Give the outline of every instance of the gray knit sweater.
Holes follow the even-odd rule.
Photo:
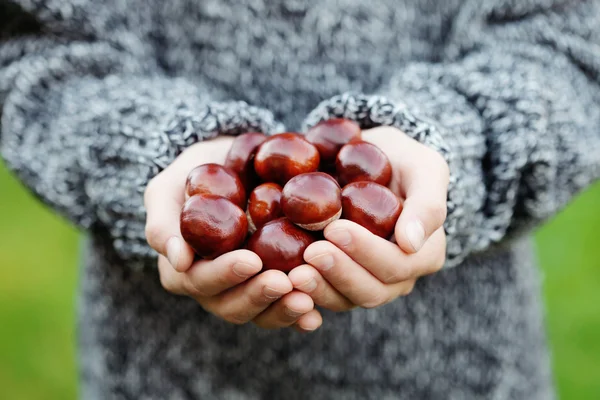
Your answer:
[[[18,0],[0,2],[0,64],[1,152],[9,166],[40,199],[90,233],[82,276],[79,329],[83,399],[546,399],[554,397],[539,298],[539,278],[524,233],[553,214],[600,175],[600,5],[598,1],[556,0],[319,0],[107,0]],[[152,250],[145,244],[142,194],[146,183],[190,144],[219,135],[258,130],[269,133],[306,129],[319,121],[338,116],[354,119],[365,128],[391,124],[443,154],[451,168],[446,229],[448,237],[447,265],[443,271],[419,281],[413,294],[380,308],[325,315],[325,325],[314,334],[302,335],[289,330],[263,331],[251,326],[232,326],[205,313],[193,300],[170,296],[159,285]]]

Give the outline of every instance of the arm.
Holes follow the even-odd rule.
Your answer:
[[[444,226],[447,234],[447,266],[455,266],[471,253],[482,251],[545,220],[563,207],[579,191],[600,177],[600,5],[596,2],[551,2],[540,1],[518,2],[519,7],[511,7],[508,1],[467,2],[454,23],[455,30],[449,41],[445,61],[438,63],[414,63],[401,68],[376,95],[345,94],[325,101],[307,118],[306,125],[311,126],[321,120],[341,116],[359,121],[363,127],[394,126],[420,142],[440,152],[449,164],[451,172],[447,203],[448,215]]]
[[[7,164],[37,196],[81,227],[110,232],[115,248],[123,258],[131,260],[154,256],[144,237],[145,213],[143,205],[143,191],[148,181],[173,161],[182,150],[193,143],[222,134],[235,134],[248,130],[270,132],[278,129],[271,113],[240,102],[226,101],[205,82],[165,77],[151,60],[119,49],[112,44],[99,41],[62,43],[42,37],[29,37],[5,40],[0,47],[0,63],[1,152]]]
[[[223,101],[221,95],[205,82],[170,78],[162,75],[151,57],[144,57],[143,46],[136,51],[122,51],[125,46],[102,41],[71,41],[29,35],[1,42],[0,57],[1,151],[9,167],[44,201],[81,227],[108,232],[118,253],[131,266],[157,256],[153,249],[160,253],[157,265],[161,283],[171,293],[190,296],[208,312],[235,324],[250,322],[264,328],[295,327],[302,331],[315,330],[321,323],[321,317],[308,295],[292,291],[292,286],[286,275],[278,271],[267,271],[255,277],[262,267],[261,259],[246,250],[239,250],[210,261],[194,261],[193,252],[180,238],[179,215],[183,201],[185,177],[193,167],[206,162],[223,162],[233,139],[229,136],[203,142],[220,134],[235,134],[246,131],[276,132],[281,129],[268,112],[240,102]],[[175,243],[175,256],[167,243]],[[184,270],[175,270],[185,264]]]

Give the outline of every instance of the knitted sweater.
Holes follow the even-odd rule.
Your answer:
[[[404,399],[545,399],[553,397],[539,297],[539,278],[524,234],[566,205],[573,195],[600,177],[600,5],[597,1],[557,0],[377,0],[366,2],[347,0],[107,0],[16,0],[0,3],[0,62],[1,152],[8,165],[40,199],[90,233],[81,285],[79,337],[83,399],[133,398],[286,399]],[[325,325],[314,334],[303,335],[287,330],[271,332],[248,326],[232,326],[211,316],[191,300],[169,295],[159,286],[154,254],[144,240],[145,214],[141,197],[146,183],[190,144],[219,135],[253,131],[303,130],[333,116],[354,119],[364,128],[390,124],[443,154],[451,170],[446,228],[448,241],[446,269],[420,280],[413,294],[378,309],[324,314]]]

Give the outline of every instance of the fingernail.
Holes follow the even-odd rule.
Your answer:
[[[304,327],[297,325],[300,330],[304,332],[309,333],[314,331],[319,327]]]
[[[417,220],[409,222],[406,228],[406,235],[410,243],[415,251],[419,251],[424,244],[425,232],[423,226],[421,222]]]
[[[334,260],[332,255],[328,253],[325,253],[312,258],[306,261],[310,264],[322,271],[326,271],[330,269],[334,266]]]
[[[178,261],[180,257],[181,249],[181,242],[179,238],[174,236],[170,238],[167,242],[166,247],[167,258],[170,264],[176,269],[177,267]]]
[[[233,272],[237,275],[242,278],[247,278],[255,274],[257,269],[253,266],[249,264],[242,262],[238,262],[234,264],[233,268]]]
[[[268,287],[264,287],[263,291],[263,295],[269,299],[277,299],[283,296],[284,293],[282,293],[272,288]]]
[[[337,245],[344,246],[348,246],[351,242],[352,239],[350,234],[347,230],[343,229],[336,229],[327,232],[326,237],[327,239]]]
[[[310,280],[296,287],[304,292],[311,292],[315,290],[317,286],[317,283],[315,279],[313,278],[310,279]]]
[[[289,316],[295,318],[299,317],[304,314],[303,313],[291,309],[287,307],[284,308],[284,313]]]

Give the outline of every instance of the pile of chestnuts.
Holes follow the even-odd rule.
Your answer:
[[[391,167],[388,158],[378,147],[361,139],[361,128],[351,120],[334,119],[320,123],[303,135],[295,133],[283,133],[268,137],[260,133],[245,133],[235,138],[224,165],[214,164],[200,165],[191,171],[186,182],[186,202],[182,209],[180,225],[182,236],[200,257],[211,259],[230,251],[245,247],[258,255],[263,262],[263,270],[276,269],[287,272],[303,263],[303,251],[319,237],[319,232],[336,219],[343,218],[356,222],[375,234],[386,239],[391,236],[402,208],[400,199],[387,188],[391,178]]]

